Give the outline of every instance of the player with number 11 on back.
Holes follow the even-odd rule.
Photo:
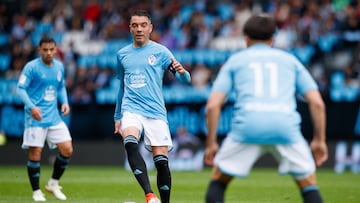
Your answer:
[[[279,161],[279,174],[291,174],[300,190],[304,203],[322,203],[322,198],[318,189],[315,174],[316,166],[320,166],[328,158],[327,146],[325,140],[325,106],[318,89],[317,85],[305,67],[292,55],[284,51],[271,47],[276,26],[274,19],[265,15],[256,15],[249,18],[244,27],[245,40],[248,48],[237,53],[230,57],[220,70],[212,88],[212,92],[206,105],[207,113],[206,117],[208,134],[206,142],[205,163],[214,166],[205,199],[207,203],[223,203],[225,190],[233,177],[246,177],[259,157],[268,151]],[[227,97],[231,92],[235,92],[235,99],[231,129],[220,148],[217,142],[217,129],[221,108]],[[301,132],[301,116],[296,110],[296,94],[302,95],[308,104],[313,124],[313,138],[309,147]]]

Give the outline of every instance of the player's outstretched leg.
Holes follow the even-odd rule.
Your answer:
[[[145,194],[153,193],[152,189],[151,188],[148,176],[147,169],[145,162],[138,149],[138,141],[135,136],[130,135],[126,137],[125,137],[123,141],[127,154],[128,161],[131,169],[135,177],[142,188]]]

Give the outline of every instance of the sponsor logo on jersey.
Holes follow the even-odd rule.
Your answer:
[[[47,101],[52,101],[56,99],[56,92],[54,86],[48,86],[45,90],[44,96],[44,100]]]
[[[156,57],[154,55],[150,55],[152,56],[149,56],[148,61],[150,65],[154,65],[156,62]]]
[[[129,76],[129,86],[133,88],[138,88],[146,86],[146,75],[144,74],[140,71],[134,71],[136,72],[130,75]]]

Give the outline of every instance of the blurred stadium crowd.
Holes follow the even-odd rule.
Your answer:
[[[176,58],[190,70],[193,78],[191,88],[197,91],[209,88],[220,66],[231,53],[245,47],[242,32],[242,27],[245,21],[251,14],[262,12],[273,15],[279,25],[274,46],[292,52],[307,66],[319,84],[324,97],[336,101],[358,101],[359,94],[360,4],[360,0],[224,0],[220,1],[212,0],[131,0],[127,1],[105,0],[2,0],[0,4],[0,87],[1,95],[11,95],[20,72],[26,62],[37,55],[36,48],[41,35],[49,35],[55,38],[59,46],[58,57],[65,63],[67,84],[72,104],[112,103],[116,88],[116,81],[113,76],[116,69],[115,52],[123,46],[131,42],[128,27],[129,12],[135,8],[146,9],[150,11],[154,28],[151,39],[163,44],[173,51]],[[175,87],[180,86],[170,75],[166,75],[164,82],[166,87]],[[9,96],[3,97],[0,102],[8,101]]]

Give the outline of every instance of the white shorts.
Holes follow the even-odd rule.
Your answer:
[[[316,169],[313,157],[309,147],[305,140],[298,143],[287,145],[266,145],[248,144],[236,142],[228,136],[222,144],[220,149],[216,155],[215,159],[215,163],[222,172],[231,176],[246,177],[249,173],[254,164],[260,157],[266,153],[271,153],[279,163],[278,171],[281,175],[288,174],[293,175],[295,179],[302,179],[312,174]]]
[[[168,124],[164,121],[162,120],[145,117],[135,113],[125,112],[124,111],[122,121],[121,128],[122,132],[125,128],[132,126],[138,129],[139,129],[139,133],[140,135],[143,131],[144,133],[144,141],[146,149],[150,150],[151,152],[151,146],[168,146],[170,151],[171,150],[173,145],[172,142],[171,136]],[[140,139],[140,136],[137,138]]]
[[[27,149],[30,147],[44,147],[45,140],[46,140],[50,149],[54,149],[57,147],[56,144],[72,140],[70,133],[65,123],[64,122],[60,122],[60,123],[54,126],[46,127],[47,128],[39,127],[31,127],[27,128],[24,130],[22,147],[23,149]]]

